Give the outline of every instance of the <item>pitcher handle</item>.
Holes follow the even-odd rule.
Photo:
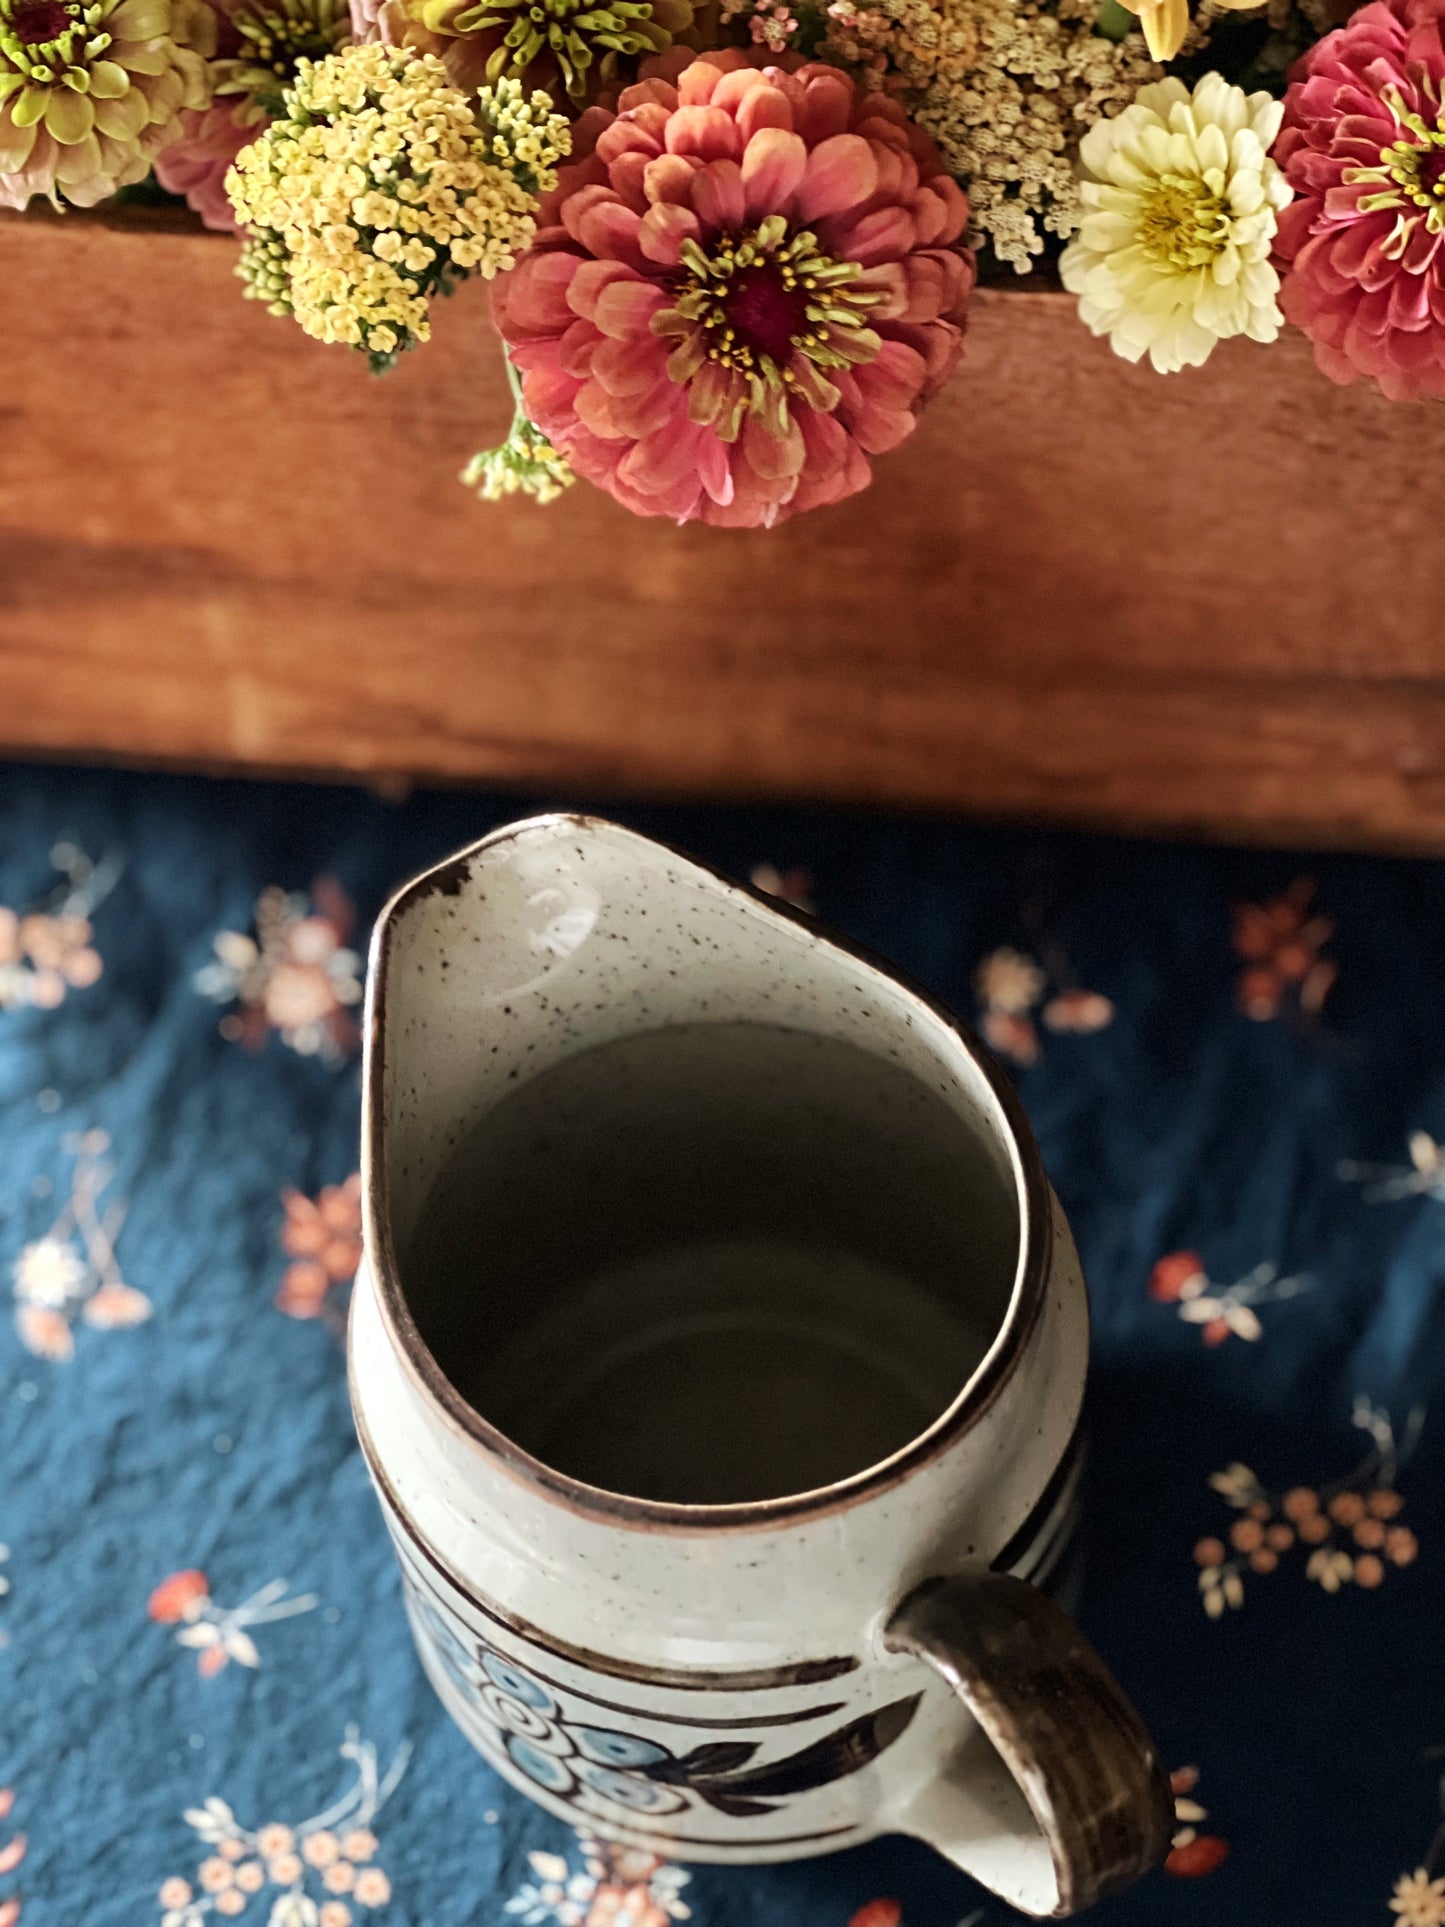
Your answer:
[[[954,1689],[990,1744],[966,1744],[951,1773],[922,1788],[894,1824],[922,1839],[1019,1910],[1038,1917],[1067,1917],[1127,1885],[1164,1859],[1174,1821],[1169,1785],[1147,1730],[1105,1665],[1064,1612],[1036,1588],[1009,1574],[979,1571],[925,1581],[906,1597],[887,1625],[884,1644],[922,1659]]]

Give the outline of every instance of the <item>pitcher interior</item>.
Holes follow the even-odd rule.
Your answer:
[[[425,1346],[456,1391],[489,1424],[541,1462],[585,1484],[643,1499],[694,1505],[744,1504],[827,1487],[893,1456],[947,1412],[994,1344],[1015,1289],[1021,1253],[1018,1158],[993,1091],[949,1025],[883,973],[669,851],[614,827],[550,818],[486,845],[447,881],[399,906],[384,962],[385,1197],[400,1285]]]

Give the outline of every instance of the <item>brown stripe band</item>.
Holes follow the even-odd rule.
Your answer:
[[[1035,1542],[1043,1532],[1084,1452],[1085,1436],[1083,1425],[1081,1421],[1076,1426],[1062,1457],[1038,1500],[1020,1527],[990,1563],[991,1570],[1005,1573],[1018,1566],[1034,1548]]]
[[[799,1662],[775,1668],[732,1671],[647,1667],[578,1647],[544,1634],[540,1629],[479,1597],[429,1545],[407,1516],[391,1484],[379,1466],[367,1429],[352,1401],[360,1448],[389,1519],[401,1530],[410,1546],[480,1615],[524,1643],[586,1671],[675,1691],[732,1692],[781,1690],[825,1682],[856,1671],[861,1662],[853,1656]],[[781,1723],[777,1714],[753,1721],[687,1720],[679,1723],[715,1726]],[[615,1711],[637,1711],[598,1701]],[[658,1717],[640,1711],[638,1717]]]

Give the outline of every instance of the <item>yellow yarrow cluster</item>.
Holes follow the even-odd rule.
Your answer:
[[[285,99],[285,114],[238,156],[225,185],[250,238],[240,269],[249,293],[281,312],[293,312],[308,335],[361,348],[380,369],[413,343],[429,339],[429,300],[474,272],[488,278],[509,267],[534,235],[536,200],[555,183],[555,163],[569,151],[568,128],[543,92],[524,98],[517,83],[504,81],[470,101],[450,84],[440,59],[405,48],[355,45],[319,61],[302,60]]]
[[[1123,110],[1141,86],[1160,76],[1137,31],[1116,42],[1096,32],[1097,0],[833,0],[821,53],[901,95],[913,118],[934,138],[946,167],[966,187],[970,201],[970,239],[1023,274],[1044,250],[1044,231],[1066,238],[1076,231],[1083,214],[1077,172],[1079,143],[1092,125]]]
[[[554,500],[577,480],[567,461],[519,408],[507,440],[496,448],[476,454],[461,475],[462,484],[475,489],[483,501],[495,502],[517,493],[530,495],[542,506]]]

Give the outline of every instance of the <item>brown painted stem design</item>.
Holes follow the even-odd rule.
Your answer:
[[[899,1737],[911,1721],[921,1696],[916,1694],[864,1716],[787,1757],[752,1767],[748,1765],[759,1749],[755,1742],[704,1743],[679,1758],[661,1762],[647,1770],[647,1778],[688,1788],[710,1806],[735,1818],[771,1813],[777,1800],[829,1784],[864,1768]]]

